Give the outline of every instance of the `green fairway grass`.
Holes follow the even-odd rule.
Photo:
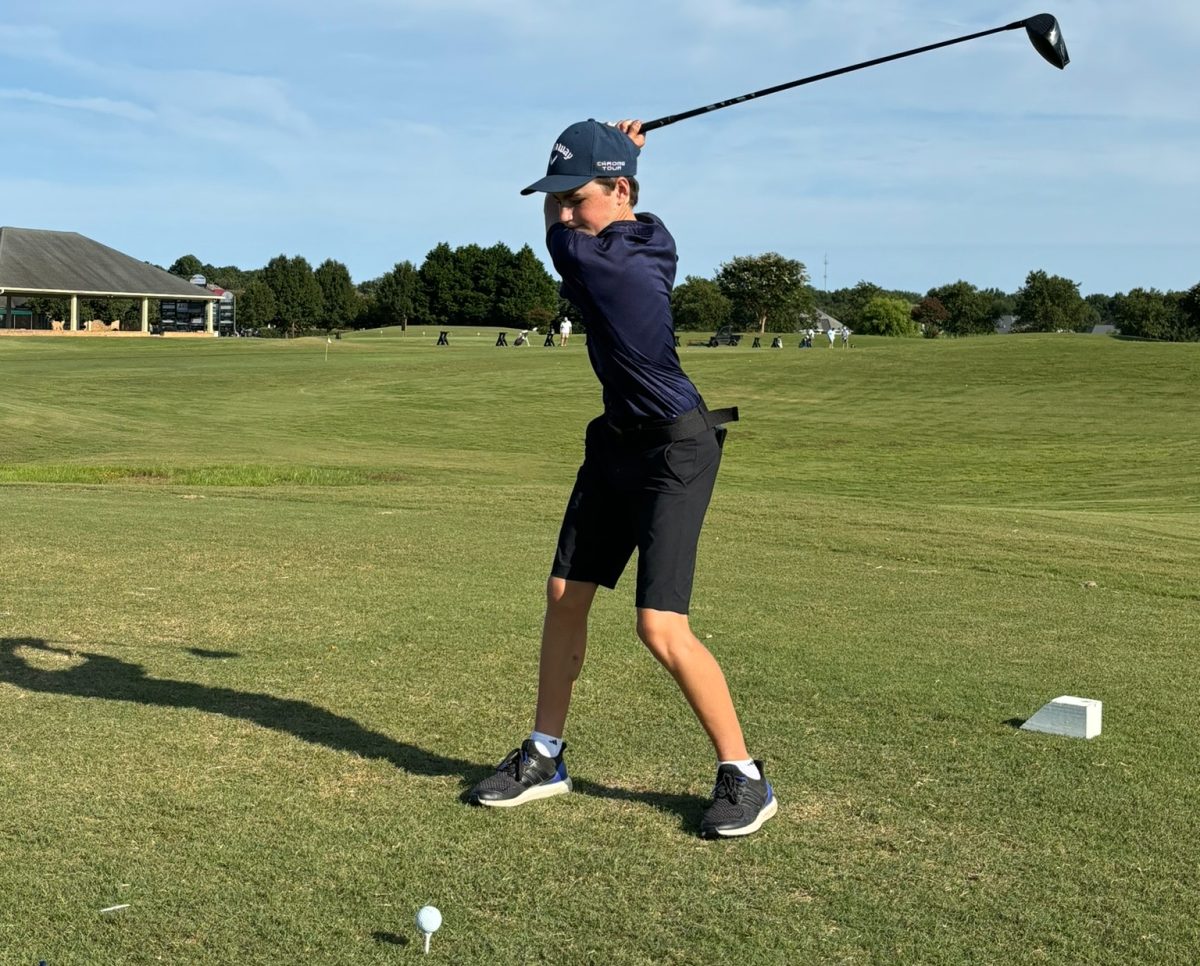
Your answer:
[[[494,348],[496,332],[412,329],[354,333],[336,341],[0,338],[0,963],[392,963],[423,954],[412,917],[426,903],[446,916],[430,955],[451,963],[934,963],[1194,963],[1200,950],[1200,696],[1200,348],[1061,334],[933,341],[856,338],[853,348],[681,348],[684,365],[712,406],[739,405],[700,550],[691,624],[724,665],[754,754],[764,757],[781,811],[753,838],[705,843],[694,835],[715,771],[711,748],[670,678],[635,640],[632,576],[596,599],[588,655],[565,738],[577,793],[515,810],[470,809],[460,800],[531,728],[544,583],[563,507],[600,394],[578,334],[567,348]],[[1062,693],[1103,700],[1104,734],[1090,742],[1025,733],[1016,725]]]

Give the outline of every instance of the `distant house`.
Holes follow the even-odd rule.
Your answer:
[[[995,323],[995,332],[1001,334],[1007,334],[1013,332],[1015,326],[1019,321],[1018,317],[1011,315],[1003,315],[998,318]]]
[[[1092,326],[1091,334],[1096,335],[1118,335],[1119,331],[1114,325],[1106,324]]]
[[[843,327],[841,322],[820,309],[815,309],[811,318],[817,331],[825,332],[831,329],[839,330]]]

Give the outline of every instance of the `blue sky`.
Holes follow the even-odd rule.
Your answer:
[[[75,231],[164,266],[186,252],[212,263],[257,267],[279,253],[345,261],[356,281],[377,276],[402,259],[419,263],[437,242],[530,245],[543,257],[540,204],[517,191],[540,175],[557,132],[578,118],[657,117],[865,59],[1000,25],[1041,11],[998,3],[846,0],[553,3],[524,0],[212,0],[197,7],[126,0],[44,0],[0,7],[0,121],[6,134],[0,164],[0,224]],[[1073,278],[1085,293],[1188,288],[1200,281],[1200,11],[1194,0],[1054,0],[1073,63],[1062,73],[1044,63],[1016,30],[755,101],[654,132],[639,162],[643,208],[664,217],[680,245],[680,275],[709,276],[730,257],[776,251],[805,263],[816,287],[843,288],[861,279],[918,292],[960,279],[1013,292],[1033,268]]]

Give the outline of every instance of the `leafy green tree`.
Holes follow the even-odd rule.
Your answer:
[[[810,286],[806,286],[796,297],[781,305],[779,311],[772,316],[771,323],[772,332],[792,333],[801,331],[814,323],[816,308],[816,293]]]
[[[457,248],[453,254],[458,266],[458,271],[465,284],[459,294],[458,311],[450,321],[455,324],[470,325],[485,325],[494,323],[498,318],[501,292],[512,266],[514,254],[504,243],[498,243],[486,248],[473,244]]]
[[[751,324],[764,334],[769,324],[782,330],[793,327],[797,317],[810,315],[815,307],[814,296],[804,264],[771,252],[757,256],[739,256],[721,265],[715,279],[721,291],[731,301],[735,324]]]
[[[402,330],[406,330],[410,319],[415,311],[420,282],[417,269],[407,260],[396,264],[391,271],[380,278],[374,294],[373,320],[375,325],[400,325]]]
[[[1020,330],[1025,331],[1042,332],[1090,330],[1095,320],[1095,313],[1083,300],[1079,292],[1078,284],[1064,277],[1051,275],[1040,269],[1029,272],[1024,287],[1016,294],[1016,307]]]
[[[1177,341],[1200,341],[1200,282],[1179,297],[1179,305],[1181,313],[1181,327]]]
[[[987,332],[995,332],[995,324],[1002,316],[1015,315],[1015,296],[1008,294],[997,288],[980,289],[980,296],[987,301],[988,307],[985,316]]]
[[[676,286],[670,299],[676,331],[714,331],[729,323],[732,312],[732,302],[723,294],[717,282],[697,276],[687,276],[684,282]]]
[[[835,290],[823,299],[825,311],[834,318],[850,327],[854,331],[861,330],[862,313],[870,299],[890,294],[879,286],[861,279],[854,287]]]
[[[108,323],[119,316],[115,315],[112,308],[112,300],[100,298],[87,299],[82,297],[79,301],[78,314],[81,329],[89,320],[98,320]]]
[[[352,325],[357,328],[370,328],[380,324],[376,317],[376,295],[383,276],[373,279],[365,280],[356,284],[356,292],[359,300],[360,310]]]
[[[187,254],[176,260],[168,270],[172,274],[189,279],[195,275],[203,275],[206,281],[222,288],[238,291],[242,290],[257,275],[257,271],[245,271],[235,266],[224,266],[220,267],[201,262],[195,255]]]
[[[207,281],[222,288],[239,291],[245,288],[257,275],[257,271],[244,271],[236,266],[229,266],[219,267],[205,264],[201,266],[200,273],[205,276]]]
[[[140,328],[140,299],[106,299],[105,313],[99,317],[110,324],[119,320],[121,324],[121,328],[126,331],[133,331]]]
[[[927,338],[936,338],[941,332],[944,325],[949,317],[949,313],[940,300],[932,296],[926,296],[914,305],[911,311],[911,319]]]
[[[1124,336],[1172,341],[1179,340],[1186,327],[1182,293],[1164,293],[1154,288],[1148,289],[1135,288],[1126,293],[1119,293],[1111,299],[1113,323]]]
[[[1116,326],[1115,315],[1115,298],[1102,293],[1094,293],[1085,297],[1084,301],[1095,310],[1099,318],[1099,324],[1112,325]]]
[[[274,294],[271,288],[261,279],[253,279],[242,291],[236,301],[236,317],[239,330],[250,329],[259,329],[272,323],[277,315],[277,308]]]
[[[310,263],[301,256],[289,258],[283,254],[272,259],[262,271],[263,280],[273,292],[276,303],[275,325],[281,329],[289,329],[293,336],[299,331],[315,327],[323,310],[323,299],[321,289],[314,276]]]
[[[462,296],[469,286],[469,279],[464,276],[461,270],[461,262],[447,243],[442,242],[429,252],[418,270],[420,286],[417,296],[416,315],[423,323],[435,325],[450,324],[461,316]]]
[[[862,312],[859,321],[860,331],[866,334],[875,334],[887,336],[909,336],[917,334],[917,327],[912,318],[912,305],[904,300],[883,296],[876,296],[867,303]]]
[[[27,299],[25,304],[35,316],[40,315],[49,320],[69,321],[69,299],[58,297],[34,297]],[[151,300],[151,306],[155,308],[158,304],[156,300]]]
[[[324,328],[349,328],[359,314],[361,301],[353,283],[348,269],[342,262],[327,258],[314,272],[314,277],[322,293],[322,310],[321,321]]]
[[[557,283],[527,243],[510,257],[508,265],[500,280],[495,317],[496,324],[522,329],[547,326],[555,319],[559,300]]]
[[[197,274],[204,274],[204,266],[197,257],[191,254],[187,254],[182,256],[175,261],[168,270],[169,273],[188,279]]]
[[[947,317],[941,327],[949,334],[958,335],[989,334],[994,332],[996,316],[992,315],[992,299],[969,282],[960,280],[953,283],[930,289],[926,296],[939,300],[947,312]]]

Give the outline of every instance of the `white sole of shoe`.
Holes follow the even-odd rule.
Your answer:
[[[717,837],[738,837],[750,835],[755,832],[769,819],[777,813],[777,798],[773,796],[771,800],[761,811],[754,822],[742,828],[716,832]]]
[[[490,807],[513,807],[538,800],[552,797],[572,791],[571,780],[568,776],[565,780],[531,787],[519,796],[505,800],[481,800],[479,804]]]

